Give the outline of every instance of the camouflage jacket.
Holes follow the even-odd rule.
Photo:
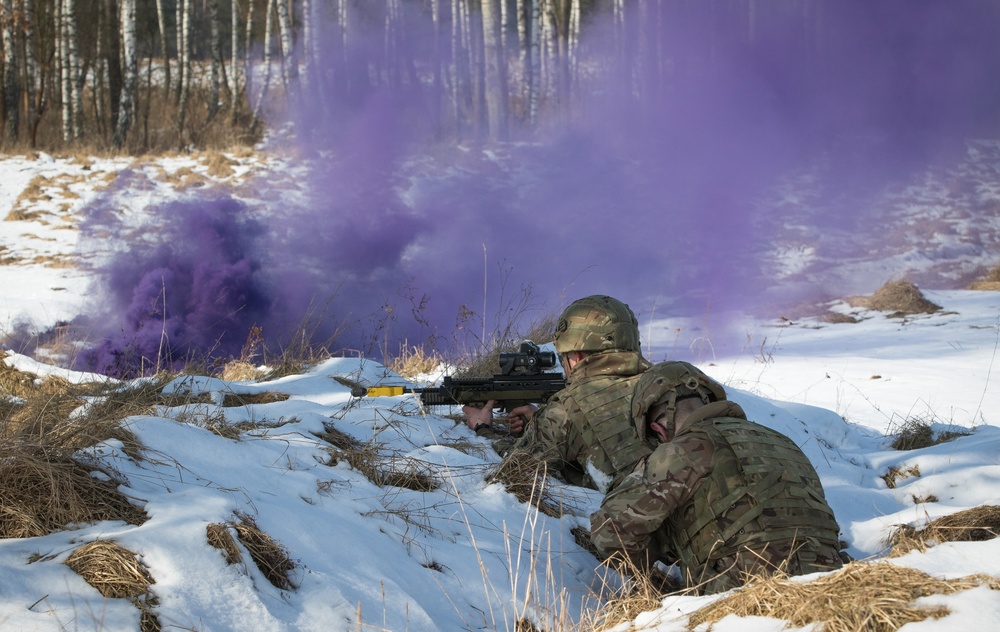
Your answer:
[[[642,568],[656,560],[679,564],[687,586],[713,593],[740,585],[749,575],[773,573],[779,569],[793,575],[840,567],[838,551],[839,528],[825,499],[819,479],[805,455],[786,436],[749,421],[738,405],[725,401],[705,405],[692,413],[671,441],[662,444],[630,472],[591,518],[593,544],[605,555],[623,554]]]
[[[527,449],[544,461],[570,483],[606,492],[620,472],[630,470],[637,460],[653,451],[653,447],[640,438],[630,419],[631,398],[635,381],[650,365],[639,352],[606,351],[589,356],[578,364],[567,378],[567,385],[538,410],[515,449]]]

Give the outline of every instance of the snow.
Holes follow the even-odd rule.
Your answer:
[[[447,416],[449,409],[422,410],[413,396],[358,400],[342,382],[397,382],[402,378],[366,358],[329,358],[304,372],[263,383],[235,382],[203,376],[179,376],[165,390],[194,397],[208,393],[210,402],[169,407],[125,421],[143,446],[142,459],[133,459],[113,440],[87,450],[122,477],[122,491],[144,508],[150,520],[139,526],[116,522],[79,525],[43,537],[0,540],[0,624],[11,630],[136,630],[140,611],[125,599],[106,599],[63,563],[79,545],[96,539],[113,540],[137,554],[155,579],[156,613],[165,629],[248,630],[388,630],[513,630],[515,620],[526,615],[548,631],[599,602],[602,573],[597,561],[576,543],[570,529],[585,525],[601,498],[597,492],[550,483],[569,511],[562,519],[540,515],[484,476],[500,461],[490,444]],[[752,419],[792,436],[816,466],[851,553],[856,558],[879,558],[894,524],[917,524],[963,509],[1000,502],[1000,293],[941,289],[924,294],[943,308],[939,313],[896,318],[839,304],[833,309],[853,315],[859,322],[832,324],[809,318],[776,321],[746,318],[734,324],[748,341],[740,352],[697,359],[700,367],[721,382]],[[18,256],[18,263],[0,266],[0,331],[26,318],[47,325],[75,315],[86,299],[86,267],[53,267],[33,261],[32,253],[67,256],[75,252],[75,231],[61,229],[88,196],[103,194],[73,183],[47,201],[34,201],[35,220],[0,221],[0,258]],[[245,514],[286,550],[294,565],[291,590],[275,588],[245,554],[243,564],[231,565],[205,539],[208,524],[230,522]],[[888,560],[942,577],[1000,573],[1000,540],[944,544]],[[331,428],[376,447],[393,469],[428,472],[439,484],[432,492],[377,485],[340,458],[321,437]],[[1000,595],[986,586],[922,601],[949,607],[951,615],[905,625],[906,632],[1000,627]],[[72,161],[45,157],[0,159],[0,216],[6,216],[34,176],[81,172]],[[660,632],[686,630],[686,616],[716,597],[668,596],[656,610],[616,628]],[[910,419],[933,422],[935,431],[960,430],[970,433],[929,448],[900,452],[889,447],[893,434]],[[186,194],[158,180],[153,167],[142,168],[151,178],[119,210],[125,218],[153,201]],[[663,355],[690,323],[665,318],[642,324],[642,334]],[[64,370],[15,352],[2,360],[22,370],[79,382],[102,377]],[[784,621],[730,616],[712,627],[717,631],[761,632],[785,629]],[[226,393],[286,393],[285,401],[222,408]],[[130,167],[124,160],[92,160],[87,182]],[[799,271],[810,249],[789,245],[778,255]],[[208,428],[209,418],[245,428],[235,440]],[[919,469],[889,489],[882,478],[891,467]],[[175,158],[161,169],[204,168],[197,158]],[[81,199],[62,199],[73,190]]]

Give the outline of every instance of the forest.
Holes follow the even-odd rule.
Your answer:
[[[966,0],[950,3],[883,1],[776,0],[229,0],[0,0],[2,151],[83,148],[131,153],[251,143],[279,121],[294,119],[334,130],[377,95],[386,95],[403,114],[400,121],[434,140],[505,139],[536,130],[544,120],[571,120],[587,114],[640,118],[658,116],[715,84],[741,84],[750,76],[795,119],[849,85],[863,104],[870,93],[894,93],[907,98],[906,108],[932,114],[950,106],[938,80],[945,75],[971,84],[981,68],[994,68],[1000,56],[993,37],[1000,13],[996,2]],[[890,123],[895,114],[864,107],[831,109],[833,120],[866,118],[880,125]],[[998,95],[986,92],[971,98],[976,122],[997,107]]]

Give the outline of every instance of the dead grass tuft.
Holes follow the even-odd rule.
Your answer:
[[[405,342],[400,347],[400,353],[389,362],[388,368],[399,375],[408,378],[432,372],[445,363],[443,356],[436,351],[428,349],[422,346],[412,346]]]
[[[233,176],[235,173],[233,166],[236,162],[232,160],[225,154],[218,151],[207,151],[204,156],[207,167],[206,171],[209,176],[218,179],[224,179]]]
[[[158,600],[150,588],[155,581],[143,563],[139,561],[134,553],[110,540],[96,540],[80,547],[74,551],[66,561],[67,565],[106,598],[124,598],[129,600],[141,611],[140,620],[140,632],[158,632],[163,628],[152,608],[158,605]]]
[[[230,530],[230,526],[220,523],[211,523],[206,526],[206,535],[209,544],[222,552],[225,557],[227,564],[240,564],[244,561],[242,555]]]
[[[580,628],[593,631],[607,630],[632,621],[642,613],[658,609],[662,606],[662,599],[664,595],[683,591],[682,587],[656,568],[646,571],[636,568],[634,564],[626,559],[614,558],[605,562],[606,566],[615,570],[624,581],[619,585],[609,585],[607,576],[603,579],[604,591],[610,595],[604,598],[599,608],[586,612]]]
[[[231,360],[224,365],[219,377],[225,381],[236,382],[250,382],[255,381],[263,376],[265,372],[261,370],[255,365],[243,360]]]
[[[982,541],[993,539],[1000,533],[1000,506],[992,505],[984,505],[937,518],[920,529],[907,525],[900,525],[893,530],[886,543],[891,547],[890,556],[898,556],[915,550],[923,552],[931,546],[945,542],[959,542]]]
[[[508,453],[500,463],[485,477],[486,483],[500,483],[520,501],[534,506],[546,516],[561,517],[564,513],[561,504],[552,496],[546,483],[547,465],[545,460],[527,450],[516,449]]]
[[[384,456],[378,444],[368,443],[354,449],[340,450],[339,455],[353,468],[362,474],[377,486],[389,486],[424,492],[432,491],[440,487],[437,478],[433,476],[430,464],[407,458],[398,459],[394,456]],[[331,464],[337,463],[337,456],[333,456]]]
[[[4,360],[6,353],[5,351],[0,357],[0,395],[5,395],[25,399],[33,394],[36,389],[36,381],[37,377],[33,374],[21,371],[7,364]]]
[[[139,525],[147,520],[144,510],[130,503],[118,490],[114,482],[93,477],[90,470],[71,458],[68,453],[57,451],[48,452],[36,447],[4,445],[0,450],[0,538],[22,538],[43,536],[76,524],[110,520]]]
[[[991,270],[982,278],[971,283],[967,288],[971,290],[990,291],[1000,291],[1000,264]]]
[[[890,312],[887,316],[891,318],[896,318],[914,314],[933,313],[939,311],[941,307],[926,299],[914,283],[904,280],[889,281],[881,287],[870,297],[851,297],[846,300],[850,305],[877,311]]]
[[[890,467],[887,473],[882,477],[886,484],[887,488],[891,489],[895,489],[899,480],[911,477],[919,477],[921,474],[918,466],[915,465],[907,468],[900,466],[894,466]]]
[[[742,589],[693,613],[689,618],[688,630],[705,623],[714,623],[731,614],[742,617],[757,616],[787,620],[790,626],[802,627],[815,623],[821,632],[890,632],[898,629],[907,623],[946,616],[949,612],[944,606],[931,607],[914,605],[914,601],[922,597],[939,594],[948,594],[986,584],[994,590],[1000,589],[1000,580],[990,576],[980,575],[948,580],[937,579],[920,571],[887,563],[868,563],[856,562],[812,581],[794,581],[786,577],[754,578]]]
[[[273,540],[257,526],[255,521],[251,516],[240,513],[236,515],[238,520],[229,524],[235,529],[237,537],[247,550],[255,564],[272,585],[282,590],[293,590],[297,588],[292,581],[289,576],[295,568],[295,564],[290,558],[283,546]]]
[[[95,540],[76,549],[66,561],[67,565],[104,596],[108,598],[136,598],[150,595],[150,586],[155,582],[146,567],[139,561],[134,553],[110,540]]]
[[[23,374],[13,377],[14,385],[24,387],[22,404],[1,408],[0,429],[0,537],[32,537],[44,535],[75,524],[103,520],[118,520],[133,524],[143,524],[146,514],[118,491],[115,472],[102,470],[102,476],[96,478],[92,473],[98,466],[80,461],[76,451],[109,440],[119,441],[127,454],[138,456],[140,449],[138,441],[122,422],[128,416],[150,411],[160,397],[162,381],[154,379],[138,381],[125,386],[115,383],[73,384],[53,377],[29,381]]]
[[[911,418],[901,424],[896,437],[890,445],[894,450],[912,450],[924,448],[954,440],[959,437],[971,435],[971,431],[943,431],[935,434],[932,427],[932,422],[925,419]]]
[[[837,312],[827,311],[822,317],[822,321],[832,324],[855,324],[859,322],[858,319],[850,315]]]
[[[222,407],[234,407],[265,404],[286,401],[290,397],[287,393],[273,392],[261,392],[257,393],[226,393],[223,398]]]

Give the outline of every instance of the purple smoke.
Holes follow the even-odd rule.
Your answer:
[[[246,217],[244,207],[231,199],[179,202],[152,210],[144,235],[130,237],[130,251],[113,259],[100,275],[99,295],[104,302],[102,311],[91,318],[87,327],[101,339],[77,360],[78,367],[113,375],[126,375],[178,368],[188,361],[205,361],[212,355],[223,357],[238,356],[252,325],[267,321],[272,293],[260,273],[259,252],[262,226]],[[92,220],[84,226],[84,235],[108,227]]]
[[[820,231],[851,231],[864,220],[868,203],[881,189],[937,162],[952,160],[967,139],[996,133],[1000,101],[1000,6],[988,0],[820,0],[753,4],[758,14],[750,17],[747,2],[666,2],[628,4],[624,37],[616,40],[610,13],[589,13],[579,51],[585,72],[570,103],[547,103],[538,126],[524,124],[521,108],[511,114],[511,143],[490,143],[475,135],[475,119],[457,125],[446,115],[452,87],[431,69],[448,67],[450,28],[445,24],[437,37],[420,3],[403,1],[406,17],[386,37],[383,17],[370,12],[354,25],[345,49],[335,19],[318,24],[317,40],[323,47],[322,73],[309,78],[293,117],[309,162],[312,203],[260,224],[241,222],[229,201],[181,207],[185,222],[229,236],[180,246],[185,234],[168,230],[154,247],[110,266],[107,282],[111,308],[128,317],[120,334],[100,347],[94,366],[106,370],[127,349],[153,359],[166,336],[174,359],[206,349],[219,356],[235,352],[253,324],[265,323],[265,336],[279,345],[317,302],[329,301],[330,312],[319,319],[323,335],[339,330],[338,344],[351,350],[396,352],[399,342],[445,341],[466,347],[512,318],[541,318],[580,296],[604,292],[626,300],[640,313],[697,315],[758,306],[775,295],[759,258],[773,234],[758,199],[783,176],[814,165],[825,212],[795,219]],[[471,101],[461,106],[482,116]]]

